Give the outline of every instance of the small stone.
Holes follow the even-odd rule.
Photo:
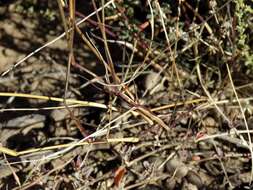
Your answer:
[[[161,77],[159,73],[151,72],[151,73],[147,75],[145,82],[145,87],[147,90],[151,90],[158,84],[161,79]]]
[[[178,159],[177,160],[176,158],[171,160],[166,163],[166,168],[168,172],[172,175],[174,175],[179,179],[180,179],[186,176],[188,172],[189,169],[188,168],[185,164]]]
[[[202,188],[203,184],[202,180],[199,175],[198,175],[193,171],[189,171],[186,177],[188,182],[197,186],[199,189]]]
[[[187,182],[184,182],[182,188],[182,190],[198,190],[197,186]]]
[[[218,125],[214,118],[212,117],[206,117],[203,121],[204,126],[209,127],[217,127]]]
[[[166,178],[165,185],[166,189],[171,190],[175,189],[176,184],[176,180],[173,178],[168,178],[167,180]]]

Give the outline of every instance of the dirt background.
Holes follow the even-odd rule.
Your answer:
[[[14,96],[0,96],[0,141],[2,146],[17,151],[69,143],[80,140],[91,134],[107,129],[101,134],[88,139],[91,144],[72,148],[67,150],[62,148],[16,156],[5,154],[0,155],[0,189],[138,189],[147,190],[170,189],[244,189],[251,188],[251,155],[249,149],[252,126],[252,69],[247,65],[242,50],[237,44],[238,29],[233,30],[224,24],[231,9],[232,17],[236,18],[234,11],[235,4],[231,2],[224,6],[225,2],[219,2],[216,6],[217,13],[213,16],[210,3],[202,1],[197,5],[195,1],[186,1],[188,4],[160,1],[165,16],[172,48],[176,48],[175,69],[161,23],[156,22],[152,50],[146,60],[152,30],[146,24],[149,17],[148,1],[116,1],[116,11],[111,4],[108,8],[106,26],[110,52],[112,57],[117,75],[123,83],[125,78],[133,80],[121,88],[99,83],[97,78],[90,75],[87,70],[92,72],[105,81],[113,77],[76,32],[74,42],[74,52],[76,64],[71,66],[71,74],[69,80],[68,98],[99,103],[108,105],[108,109],[89,107],[70,108],[72,114],[66,109],[44,109],[48,107],[64,106],[63,103],[39,99],[12,97]],[[12,92],[63,98],[68,60],[67,38],[63,38],[38,52],[25,61],[13,68],[18,61],[64,32],[57,3],[45,0],[37,1],[27,0],[23,1],[0,1],[0,73],[10,70],[6,75],[0,77],[0,92]],[[81,31],[92,40],[103,57],[107,57],[96,17],[94,16],[80,26]],[[81,19],[94,11],[92,2],[81,2],[77,1],[76,19]],[[107,139],[116,139],[130,137],[138,138],[138,142],[108,143]],[[252,39],[251,35],[252,20],[249,19],[246,33],[248,46],[251,52]],[[231,74],[242,108],[240,110],[228,75]],[[180,25],[181,38],[176,40],[175,29],[171,25],[177,21]],[[194,50],[193,42],[200,33],[200,42],[197,47],[200,59]],[[133,45],[137,40],[137,51],[131,63],[132,49],[127,44]],[[207,20],[213,35],[204,27],[203,32],[197,26],[203,27],[203,20]],[[125,96],[127,89],[132,93],[133,102],[126,101]],[[196,60],[200,60],[201,81],[197,72]],[[167,130],[153,118],[157,118],[169,128]],[[147,110],[151,115],[140,114],[139,109]],[[196,18],[193,9],[199,7]],[[231,48],[236,46],[237,50],[230,54]],[[128,112],[134,108],[139,114]],[[181,16],[177,17],[179,6],[181,10]],[[118,111],[112,111],[109,107],[116,107]],[[219,21],[220,25],[215,22],[215,15]],[[229,63],[230,73],[225,63]],[[156,10],[155,18],[160,16]],[[95,144],[100,141],[105,143]],[[100,0],[97,6],[101,6]],[[227,42],[231,40],[232,45]]]

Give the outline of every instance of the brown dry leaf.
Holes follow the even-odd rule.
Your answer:
[[[117,187],[121,184],[120,183],[122,180],[126,172],[126,170],[124,166],[120,166],[116,171],[114,177],[114,183]]]

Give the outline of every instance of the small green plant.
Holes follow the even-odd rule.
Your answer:
[[[15,12],[28,15],[28,16],[32,18],[36,18],[37,16],[38,15],[43,18],[47,20],[52,21],[56,19],[56,12],[52,9],[50,9],[49,3],[43,3],[36,0],[30,0],[28,1],[23,1],[22,3],[15,5]]]
[[[252,18],[253,14],[253,10],[251,6],[246,4],[244,0],[237,0],[239,1],[234,1],[236,6],[235,17],[236,15],[237,22],[236,29],[238,33],[237,36],[237,47],[239,50],[244,61],[245,61],[245,65],[250,66],[252,69],[253,67],[253,54],[252,47],[250,47],[250,43],[252,43],[252,36],[248,32],[253,30],[253,22]]]

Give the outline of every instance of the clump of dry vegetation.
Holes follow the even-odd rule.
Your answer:
[[[251,1],[241,0],[236,1],[196,0],[177,1],[139,0],[125,0],[57,1],[19,0],[17,1],[0,1],[0,105],[1,109],[0,118],[0,169],[1,189],[140,189],[144,190],[169,189],[252,189],[253,169],[252,130],[252,94],[253,90],[252,75],[253,58],[252,53],[253,9]]]

